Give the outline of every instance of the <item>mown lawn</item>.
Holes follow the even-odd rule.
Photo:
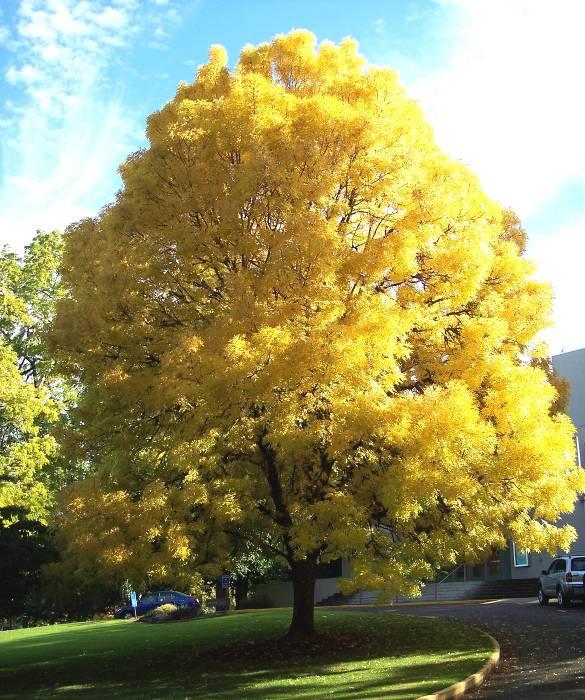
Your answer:
[[[291,611],[267,611],[197,619],[186,622],[153,625],[122,621],[69,624],[0,633],[0,698],[238,698],[312,699],[328,697],[358,700],[383,697],[395,700],[417,697],[449,685],[479,668],[492,651],[489,639],[480,632],[449,621],[392,614],[357,613],[323,610],[315,613],[321,639],[296,651],[278,640],[286,633]]]

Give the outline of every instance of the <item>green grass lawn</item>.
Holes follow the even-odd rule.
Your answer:
[[[0,698],[240,698],[311,699],[329,697],[360,700],[368,698],[412,698],[445,687],[477,670],[492,652],[490,640],[480,632],[445,620],[389,614],[318,610],[316,618],[321,640],[305,646],[296,653],[278,639],[286,633],[291,611],[269,611],[196,619],[191,621],[156,625],[122,621],[67,624],[0,633]]]

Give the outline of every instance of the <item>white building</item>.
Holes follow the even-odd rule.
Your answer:
[[[568,381],[571,389],[568,413],[576,428],[577,458],[581,465],[581,456],[585,456],[585,348],[553,356],[552,361],[555,373]],[[553,558],[547,553],[525,552],[517,552],[512,542],[509,548],[500,554],[501,564],[500,578],[504,579],[508,577],[514,579],[537,578],[543,569],[548,567]],[[571,547],[570,553],[585,553],[585,497],[580,497],[577,501],[573,513],[562,518],[561,522],[570,524],[577,530],[578,537]],[[486,568],[485,579],[492,578]],[[472,567],[468,567],[467,573],[471,573]],[[467,576],[468,580],[474,576]]]

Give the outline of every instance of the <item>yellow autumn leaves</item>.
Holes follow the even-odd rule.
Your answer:
[[[352,557],[356,583],[409,591],[436,564],[474,557],[512,537],[523,547],[556,547],[571,535],[552,524],[585,484],[573,461],[570,422],[550,412],[554,396],[544,373],[529,364],[539,352],[533,338],[548,323],[551,290],[531,279],[532,266],[523,258],[524,236],[516,218],[486,197],[472,172],[441,154],[417,105],[406,96],[393,71],[368,65],[351,40],[318,46],[310,32],[297,31],[257,47],[246,47],[231,72],[222,47],[214,47],[193,84],[179,86],[176,97],[148,119],[149,147],[121,165],[124,186],[115,203],[98,218],[70,228],[63,275],[70,295],[61,301],[55,334],[65,368],[78,375],[88,389],[80,410],[85,420],[85,444],[98,465],[91,499],[80,484],[69,493],[70,503],[81,497],[85,505],[70,522],[72,531],[101,532],[94,540],[120,573],[126,565],[100,524],[101,499],[124,521],[133,512],[134,534],[118,523],[110,535],[119,547],[138,540],[142,573],[167,564],[199,569],[228,562],[235,537],[277,543],[286,559]]]

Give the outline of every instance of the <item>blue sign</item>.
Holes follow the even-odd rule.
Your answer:
[[[131,591],[130,595],[132,608],[133,607],[136,608],[137,606],[137,595],[135,591]]]
[[[222,589],[225,589],[229,588],[230,582],[230,576],[228,575],[222,575],[221,580],[221,585]]]

